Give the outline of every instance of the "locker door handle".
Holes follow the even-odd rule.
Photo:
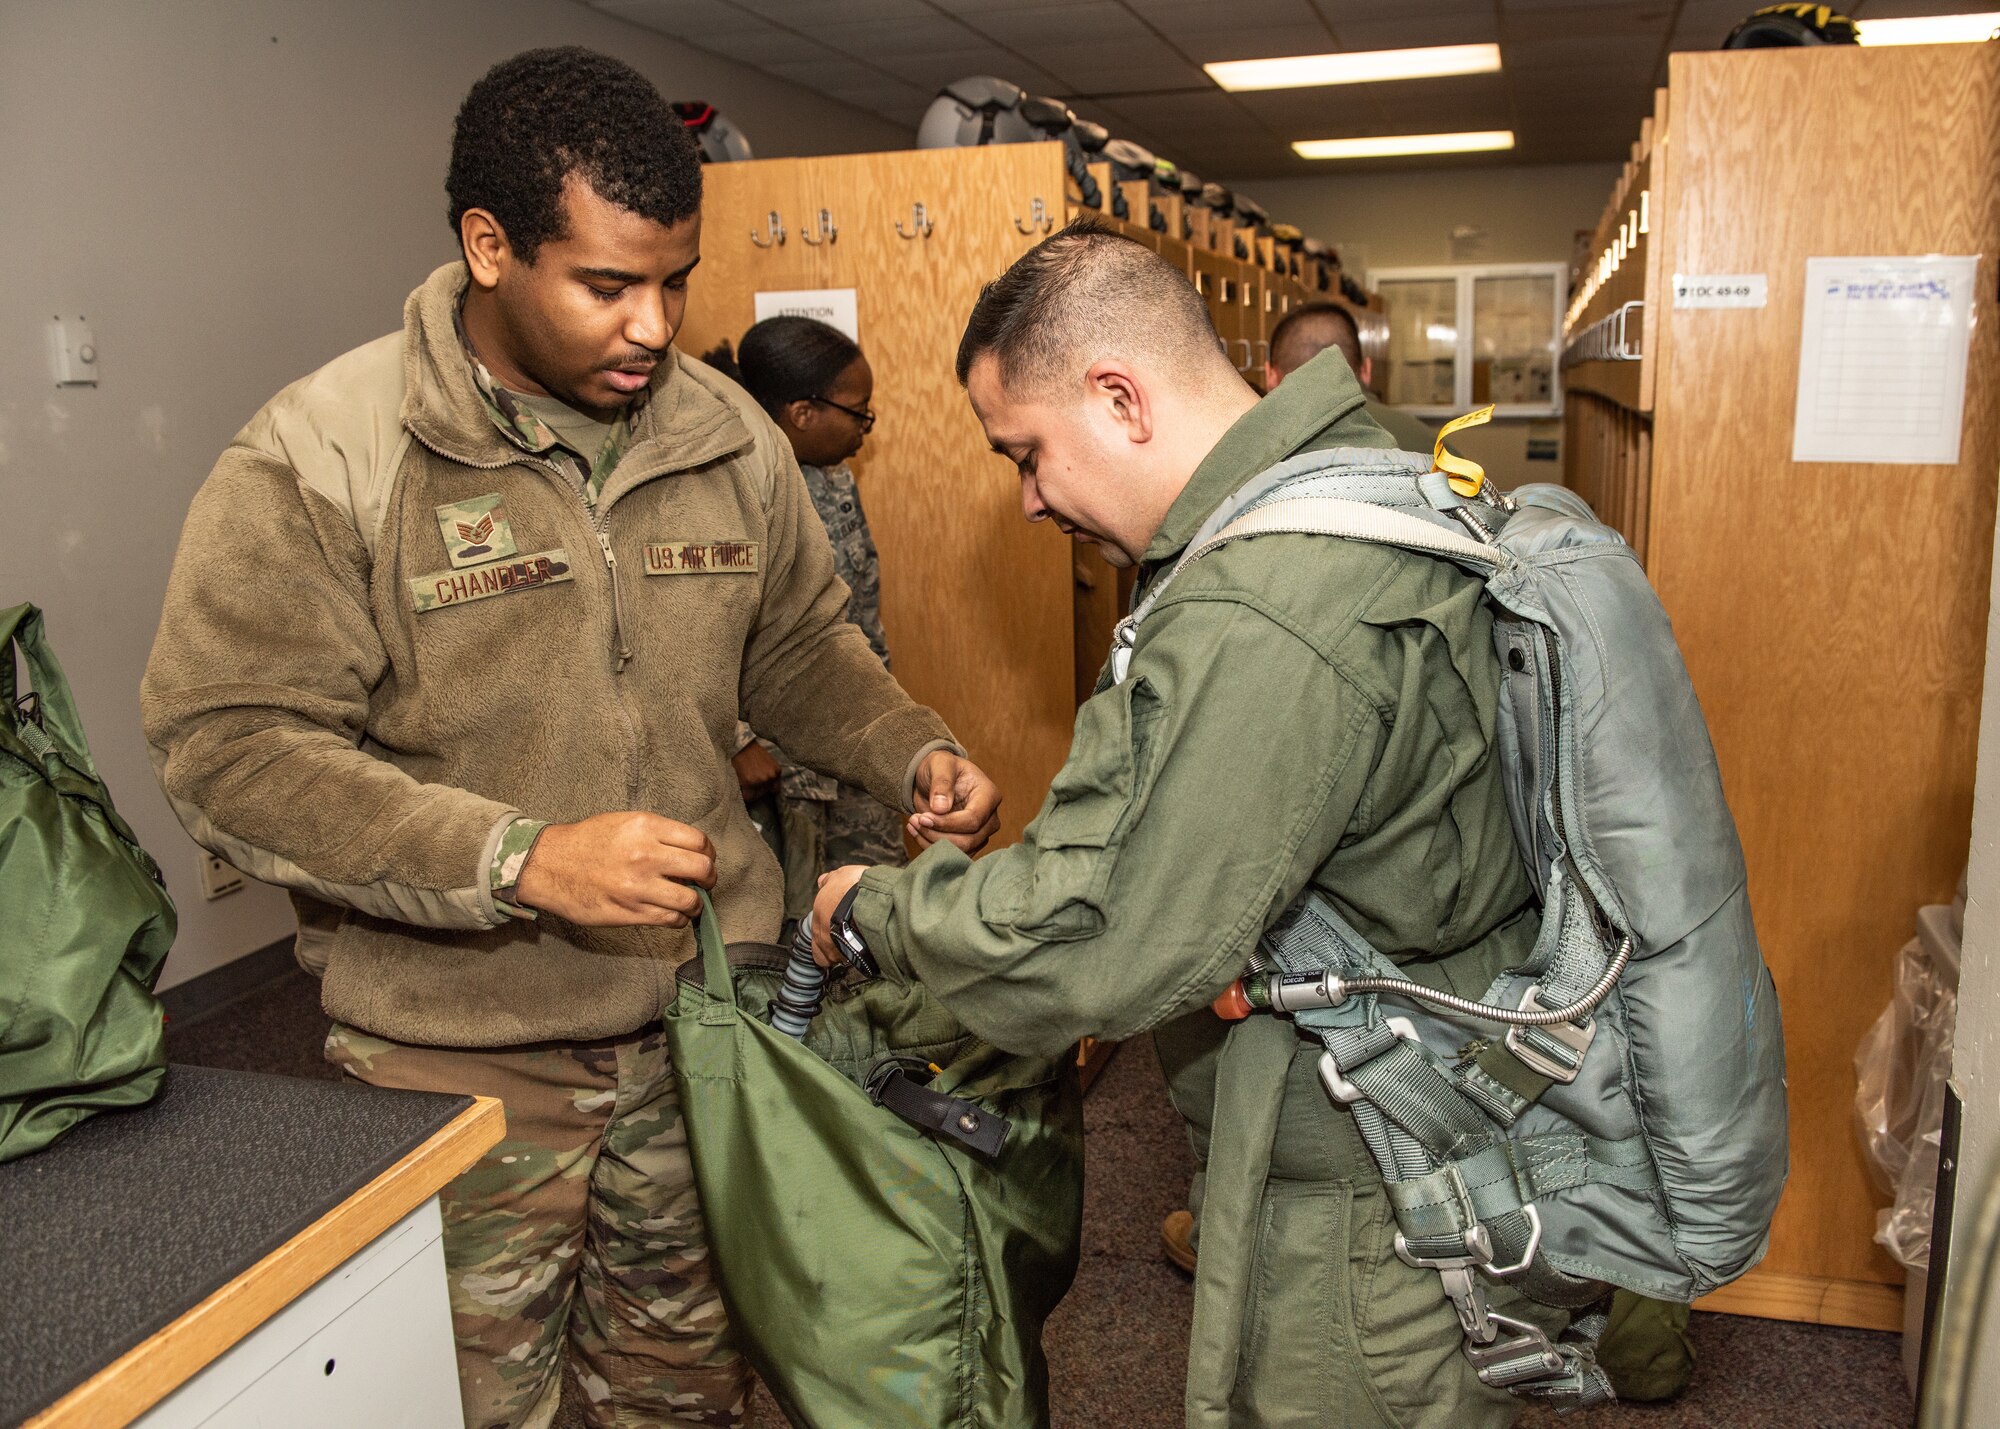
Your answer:
[[[907,240],[913,240],[921,237],[927,239],[932,233],[934,225],[928,214],[926,205],[917,201],[913,206],[912,229],[906,230],[901,219],[895,220],[895,228],[899,236]]]
[[[776,246],[781,246],[785,243],[787,235],[779,213],[774,210],[767,213],[766,224],[767,238],[760,238],[754,227],[750,232],[750,238],[755,246],[766,248]]]

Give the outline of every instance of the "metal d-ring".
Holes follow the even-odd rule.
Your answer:
[[[803,242],[810,246],[821,246],[832,243],[837,239],[837,229],[831,217],[830,210],[821,207],[817,216],[817,227],[823,238],[814,238],[810,229],[802,227],[800,236]]]
[[[760,238],[754,227],[750,232],[751,241],[757,246],[765,248],[784,245],[787,235],[778,211],[772,210],[767,214],[766,225],[767,238]]]
[[[900,219],[895,221],[896,232],[904,239],[928,238],[932,233],[934,225],[923,202],[915,202],[913,206],[912,229],[906,231]]]
[[[1024,225],[1018,215],[1013,220],[1018,231],[1024,234],[1032,234],[1038,232],[1046,234],[1052,231],[1054,219],[1042,198],[1036,197],[1032,200],[1030,221]]]

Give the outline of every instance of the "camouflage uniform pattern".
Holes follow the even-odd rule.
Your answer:
[[[905,861],[901,814],[882,805],[863,791],[791,762],[780,749],[766,745],[782,767],[781,802],[775,833],[767,826],[767,836],[785,869],[787,920],[808,914],[819,873],[850,864],[901,866]],[[881,620],[879,559],[853,474],[845,467],[801,466],[810,497],[832,544],[837,573],[851,590],[847,619],[861,628],[886,668],[892,666]],[[743,743],[754,737],[744,725],[739,733]]]
[[[671,1067],[660,1031],[619,1039],[507,1049],[449,1049],[405,1046],[336,1023],[325,1046],[328,1061],[370,1085],[495,1096],[506,1104],[507,1136],[442,1193],[446,1255],[467,1429],[543,1429],[557,1412],[565,1345],[592,1429],[635,1424],[736,1429],[744,1423],[751,1372],[728,1343],[724,1311],[714,1279]]]

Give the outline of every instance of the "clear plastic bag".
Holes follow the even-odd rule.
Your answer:
[[[1895,958],[1893,999],[1861,1041],[1854,1060],[1858,1081],[1856,1109],[1864,1150],[1877,1186],[1894,1200],[1878,1214],[1875,1240],[1908,1269],[1928,1268],[1946,1082],[1951,1068],[1956,1008],[1958,943],[1949,908],[1940,905],[1920,911],[1919,934]]]

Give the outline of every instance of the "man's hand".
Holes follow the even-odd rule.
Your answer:
[[[616,812],[547,827],[535,842],[516,885],[516,899],[521,905],[547,911],[577,926],[688,926],[701,906],[696,887],[712,888],[715,881],[714,850],[707,836],[694,827],[648,812]]]
[[[915,781],[917,812],[907,821],[910,836],[925,848],[945,838],[969,855],[979,852],[999,828],[998,812],[1003,798],[992,780],[967,759],[943,750],[932,753],[920,766]]]
[[[755,800],[775,791],[782,778],[782,768],[761,744],[754,740],[733,757],[732,763],[742,794],[746,802]]]
[[[815,962],[822,968],[829,969],[845,965],[845,960],[834,948],[829,927],[831,916],[844,896],[869,869],[864,865],[848,865],[821,875],[812,913],[812,945]]]

